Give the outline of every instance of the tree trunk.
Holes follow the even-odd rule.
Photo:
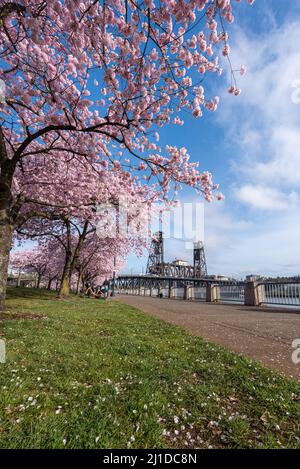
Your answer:
[[[82,281],[81,285],[81,289],[84,294],[85,290],[85,282],[84,275],[82,275],[81,283]]]
[[[89,220],[86,220],[84,224],[83,230],[79,238],[73,255],[73,259],[71,260],[69,277],[69,283],[71,283],[71,278],[75,268],[78,262],[82,247],[83,243],[84,242],[86,237],[89,224]],[[76,295],[78,294],[79,282],[78,280],[76,291]],[[81,269],[78,271],[80,272],[83,270]],[[81,277],[82,273],[78,275]]]
[[[20,287],[21,285],[21,270],[19,270],[18,275],[17,283],[17,287]]]
[[[71,262],[72,252],[66,252],[66,257],[65,264],[62,276],[60,285],[59,296],[60,298],[67,297],[68,297],[70,293],[71,267]]]
[[[37,281],[37,288],[38,290],[40,288],[41,276],[42,278],[41,274],[38,274]]]
[[[0,312],[5,310],[5,303],[7,282],[7,278],[9,258],[10,248],[11,250],[13,228],[8,222],[7,217],[6,210],[0,210]]]
[[[82,281],[82,269],[79,269],[78,273],[78,277],[76,289],[76,295],[79,295],[81,287]]]
[[[47,289],[50,290],[51,290],[51,286],[53,279],[50,278],[48,281]]]
[[[70,284],[69,275],[67,274],[65,275],[63,275],[59,292],[59,297],[61,298],[68,297],[70,293]]]
[[[6,145],[3,133],[2,126],[0,126],[0,207],[0,312],[5,310],[5,303],[7,283],[7,279],[9,259],[9,255],[12,243],[12,236],[14,227],[10,216],[10,212],[12,200],[11,188],[16,161],[7,157]]]

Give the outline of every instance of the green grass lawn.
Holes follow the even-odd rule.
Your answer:
[[[193,448],[300,447],[300,385],[260,365],[192,335],[176,327],[153,318],[133,308],[114,301],[84,299],[56,300],[54,294],[42,290],[14,289],[9,291],[8,311],[0,322],[0,337],[6,337],[7,364],[0,364],[0,448]]]

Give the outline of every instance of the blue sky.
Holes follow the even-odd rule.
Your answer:
[[[230,29],[231,56],[234,67],[238,68],[244,63],[248,70],[247,75],[238,79],[243,93],[237,98],[226,93],[230,78],[226,74],[218,81],[207,81],[207,95],[220,95],[221,101],[217,113],[206,113],[202,119],[195,119],[186,115],[184,127],[166,128],[161,133],[161,143],[187,147],[193,161],[199,161],[202,169],[211,171],[226,197],[225,201],[205,205],[205,246],[209,273],[229,274],[240,278],[249,272],[270,275],[292,275],[300,273],[300,90],[300,1],[276,0],[257,0],[251,8],[245,1],[235,7],[235,22]],[[170,260],[175,257],[191,259],[191,251],[185,249],[185,244],[168,240],[166,244],[166,258]],[[145,267],[146,257],[138,259],[134,256],[129,256],[125,272],[139,272]],[[180,197],[182,201],[196,202],[196,196],[191,190],[183,189]]]

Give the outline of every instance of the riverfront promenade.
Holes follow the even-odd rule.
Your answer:
[[[120,295],[116,298],[122,302],[138,308],[149,314],[173,324],[180,326],[198,336],[221,345],[251,358],[259,361],[268,366],[278,370],[286,375],[300,380],[300,365],[293,364],[291,357],[293,351],[292,344],[294,339],[300,338],[300,311],[291,311],[280,309],[260,308],[235,305],[229,305],[199,302],[191,302],[138,296]]]

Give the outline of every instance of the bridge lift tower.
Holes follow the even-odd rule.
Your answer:
[[[199,241],[194,243],[194,253],[193,257],[194,261],[194,276],[197,277],[202,278],[207,276],[207,267],[204,248],[204,245],[202,241]]]
[[[148,260],[146,274],[162,275],[162,269],[164,264],[164,260],[163,255],[164,255],[163,248],[163,232],[161,231],[156,232],[152,238]]]
[[[170,263],[165,263],[164,260],[163,231],[158,231],[153,237],[151,243],[146,272],[148,275],[152,275],[165,277],[184,278],[203,278],[207,277],[207,268],[203,241],[194,242],[193,257],[193,265],[189,265],[180,261],[176,260]]]

